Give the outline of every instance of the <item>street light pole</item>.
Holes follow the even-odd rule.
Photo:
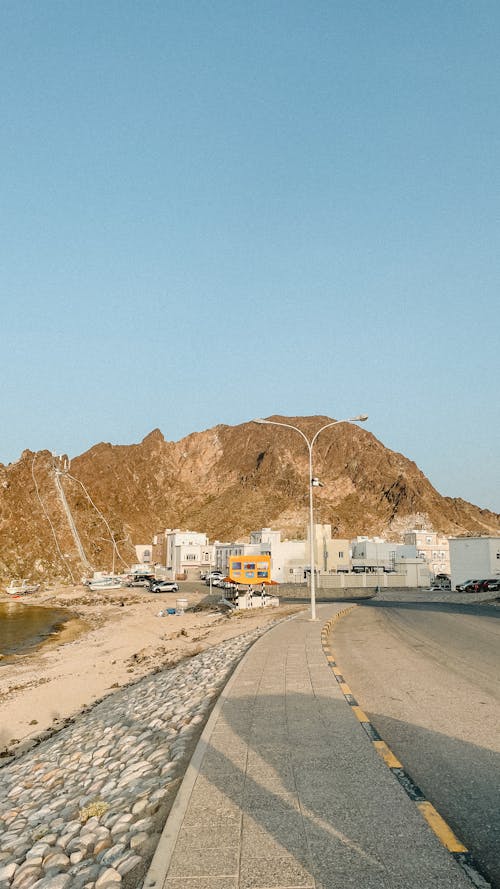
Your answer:
[[[310,440],[301,429],[290,424],[259,418],[255,418],[252,422],[265,425],[272,425],[279,426],[291,429],[299,433],[306,443],[308,449],[309,459],[309,526],[310,548],[310,582],[311,620],[316,621],[316,599],[315,566],[314,541],[313,488],[317,482],[313,475],[313,447],[320,433],[326,429],[341,423],[350,423],[363,422],[368,419],[368,415],[359,415],[355,417],[333,421],[321,427]]]

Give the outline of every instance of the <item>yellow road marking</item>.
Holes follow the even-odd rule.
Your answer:
[[[391,750],[383,740],[378,741],[374,741],[373,743],[375,747],[389,768],[402,768],[402,764],[400,762]]]
[[[358,706],[354,706],[351,708],[360,722],[369,722],[368,718],[362,709]]]
[[[430,802],[426,801],[416,803],[428,824],[444,846],[451,852],[465,852],[469,850],[460,842],[448,825]]]

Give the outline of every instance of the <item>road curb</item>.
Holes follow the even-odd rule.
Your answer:
[[[491,884],[482,874],[470,851],[457,837],[444,819],[415,783],[386,743],[379,734],[359,705],[343,675],[330,644],[330,636],[335,623],[353,611],[358,606],[352,605],[337,613],[324,624],[321,631],[321,642],[327,661],[346,700],[377,752],[404,790],[412,802],[414,802],[434,834],[464,871],[476,889],[491,889]]]

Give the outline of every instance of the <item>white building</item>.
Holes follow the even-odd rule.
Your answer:
[[[396,575],[404,577],[404,586],[414,588],[414,587],[427,588],[430,586],[431,580],[430,572],[427,563],[422,558],[403,556],[397,556],[394,563]]]
[[[227,575],[230,556],[270,555],[271,559],[271,578],[280,583],[303,583],[310,568],[310,549],[308,540],[281,540],[281,531],[263,528],[250,533],[250,542],[215,543],[215,568]],[[314,531],[315,568],[319,572],[330,574],[349,570],[350,563],[349,540],[332,538],[330,525],[315,524]]]
[[[261,530],[252,532],[250,536],[251,542],[260,545],[260,553],[271,555],[271,578],[280,583],[304,583],[306,556],[306,540],[281,540],[281,531],[274,531],[269,528],[262,528]]]
[[[377,537],[372,538],[364,537],[358,537],[352,544],[351,558],[353,571],[364,571],[373,573],[379,571],[395,571],[397,562],[407,559],[417,559],[417,550],[415,545],[406,543],[400,544]]]
[[[259,544],[251,544],[240,541],[235,542],[215,542],[214,547],[214,565],[215,569],[221,571],[224,576],[228,575],[229,567],[229,556],[246,556],[263,554]]]
[[[486,579],[500,576],[500,537],[462,537],[460,538],[451,538],[449,542],[450,550],[451,583],[453,590],[459,584],[469,579]]]
[[[164,529],[166,530],[156,535],[153,540],[153,557],[154,563],[164,567],[171,578],[199,579],[200,570],[208,570],[213,563],[214,557],[214,546],[209,543],[206,533],[175,529]]]
[[[136,556],[139,563],[149,565],[152,561],[152,544],[139,544],[135,546]]]
[[[432,577],[434,577],[438,574],[450,574],[450,550],[448,538],[433,531],[422,529],[415,529],[404,534],[404,543],[415,545],[417,550],[418,557],[424,559],[428,566]]]

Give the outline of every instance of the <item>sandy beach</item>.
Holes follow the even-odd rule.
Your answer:
[[[66,721],[104,697],[152,672],[169,667],[220,642],[300,610],[304,606],[290,605],[223,615],[211,607],[204,584],[184,584],[178,594],[152,594],[140,588],[133,588],[93,593],[85,587],[52,587],[33,595],[23,603],[67,608],[74,615],[59,634],[32,653],[17,656],[0,665],[0,756],[17,751],[26,740],[60,728]],[[188,608],[199,607],[197,611],[188,610],[184,615],[160,617],[159,612],[174,606],[180,595],[188,598]]]

